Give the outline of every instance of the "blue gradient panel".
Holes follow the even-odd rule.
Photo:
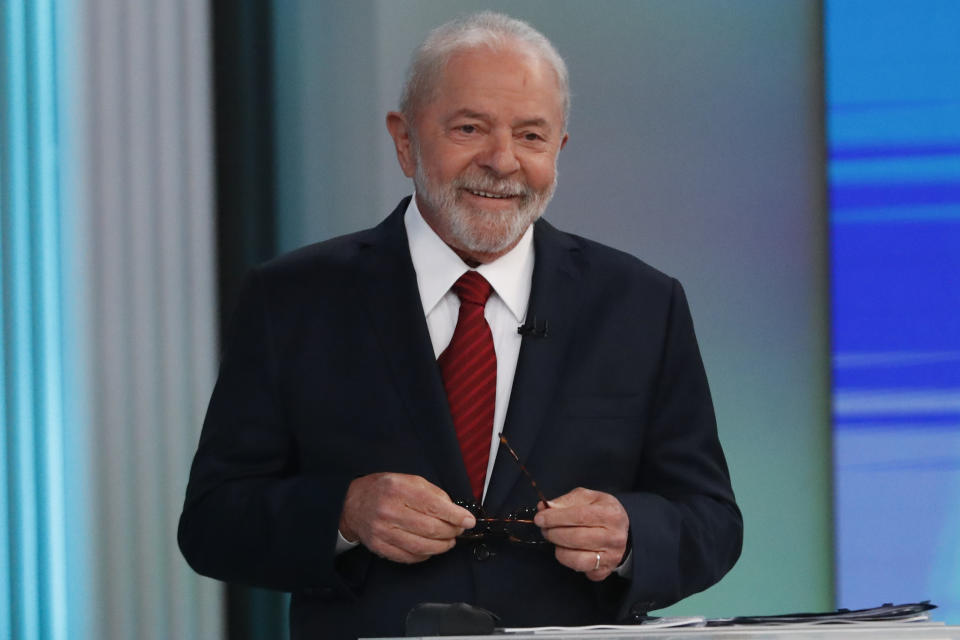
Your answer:
[[[14,0],[0,3],[0,267],[0,368],[0,441],[0,541],[5,551],[0,562],[0,638],[31,640],[58,640],[68,638],[67,538],[71,532],[66,518],[63,383],[61,216],[58,187],[58,153],[55,0]]]
[[[885,602],[929,599],[940,606],[934,618],[960,625],[960,3],[949,0],[833,0],[826,3],[825,19],[832,252],[832,303],[837,605],[857,608]]]

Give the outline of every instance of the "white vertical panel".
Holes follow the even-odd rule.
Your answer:
[[[86,58],[80,61],[85,81],[86,145],[78,154],[84,197],[80,219],[91,247],[85,261],[91,298],[85,306],[89,331],[88,367],[95,499],[93,523],[97,571],[95,635],[104,638],[215,638],[222,635],[221,587],[190,572],[175,544],[176,527],[191,457],[215,373],[213,214],[208,22],[206,3],[179,0],[159,3],[118,0],[81,1]]]
[[[189,395],[182,405],[189,418],[174,425],[176,455],[171,457],[172,473],[179,479],[174,504],[174,512],[179,513],[186,484],[186,475],[200,432],[201,418],[205,412],[217,370],[216,337],[216,314],[208,305],[215,300],[215,237],[213,180],[212,91],[210,52],[212,33],[209,22],[207,3],[183,2],[179,17],[179,32],[183,34],[181,66],[192,68],[184,79],[179,133],[184,149],[181,171],[183,178],[183,237],[187,248],[184,279],[181,286],[192,306],[205,311],[191,313],[184,317],[185,329],[183,363],[183,384]],[[194,595],[189,601],[194,622],[192,628],[201,638],[216,638],[222,633],[222,591],[208,581],[197,581],[184,562],[177,565],[181,576],[188,576]]]
[[[184,356],[189,347],[185,330],[191,300],[184,295],[185,269],[178,250],[183,244],[185,225],[190,208],[186,204],[182,165],[178,160],[185,152],[181,137],[182,119],[179,105],[184,104],[185,87],[176,82],[183,62],[181,42],[184,35],[178,31],[180,8],[177,3],[155,3],[154,8],[157,27],[153,50],[156,69],[152,81],[157,86],[178,89],[158,92],[155,103],[154,131],[157,160],[155,207],[158,214],[156,240],[159,265],[159,336],[161,344],[169,346],[160,353],[159,379],[161,411],[170,427],[178,423],[189,423],[193,418],[188,407],[190,387],[180,384],[188,367]],[[193,581],[179,555],[175,542],[169,531],[161,527],[165,577],[171,591],[181,597],[168,598],[165,605],[167,625],[164,630],[167,637],[184,637],[191,627],[190,602],[194,594]],[[164,485],[170,488],[160,503],[159,522],[169,522],[176,518],[187,473],[176,461],[187,460],[177,446],[180,429],[162,428],[163,440],[158,471]]]
[[[90,326],[94,332],[90,365],[96,369],[90,380],[92,430],[95,442],[93,470],[97,477],[94,483],[99,510],[94,523],[99,544],[95,549],[99,571],[98,590],[101,634],[109,638],[132,637],[136,615],[134,596],[136,592],[133,576],[125,569],[133,563],[132,534],[129,530],[133,465],[126,464],[132,442],[124,431],[116,431],[114,425],[129,424],[124,381],[129,380],[125,357],[128,341],[122,316],[126,313],[126,242],[125,233],[126,186],[129,182],[124,143],[126,93],[121,38],[124,31],[122,7],[112,8],[90,1],[92,57],[88,61],[91,78],[90,125],[94,131],[88,148],[90,179],[93,183],[90,202],[85,209],[94,242],[90,258],[94,263],[91,286],[95,297],[90,307]],[[106,313],[112,306],[115,313]]]

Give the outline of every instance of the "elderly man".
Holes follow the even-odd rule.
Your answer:
[[[504,626],[573,625],[632,620],[713,584],[729,570],[741,552],[742,522],[733,497],[690,316],[680,284],[632,257],[556,229],[540,218],[555,189],[557,156],[567,141],[568,87],[566,66],[547,39],[525,23],[487,12],[436,28],[416,52],[398,111],[386,116],[401,167],[416,189],[376,228],[301,249],[257,269],[249,276],[235,318],[193,466],[179,532],[180,545],[191,566],[208,576],[292,592],[291,625],[293,637],[402,636],[405,614],[420,602],[468,602],[496,613]]]

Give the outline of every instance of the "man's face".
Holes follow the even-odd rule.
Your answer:
[[[409,151],[406,163],[393,127],[404,172],[414,178],[421,214],[440,237],[463,256],[478,262],[492,261],[513,247],[530,224],[544,212],[556,185],[556,159],[566,140],[563,122],[563,103],[554,72],[548,64],[524,50],[491,51],[483,48],[457,53],[446,66],[431,100],[419,107],[409,132]]]

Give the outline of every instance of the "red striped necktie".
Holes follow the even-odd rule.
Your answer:
[[[484,316],[485,304],[492,291],[491,285],[476,271],[468,271],[456,281],[452,288],[461,301],[457,324],[451,341],[439,357],[438,361],[463,458],[474,495],[477,501],[481,500],[491,444],[496,392],[496,357],[490,328]]]

